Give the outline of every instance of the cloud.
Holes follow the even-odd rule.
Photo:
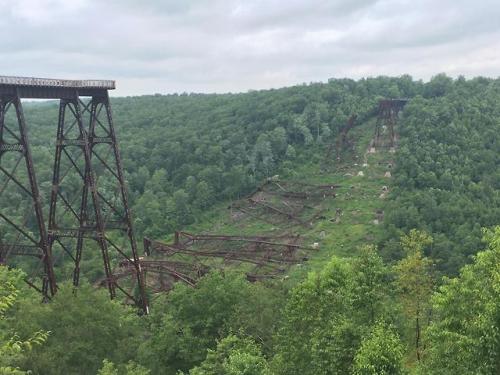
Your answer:
[[[222,92],[277,87],[312,81],[324,81],[331,77],[353,77],[410,74],[417,78],[427,79],[437,73],[500,76],[500,2],[489,0],[471,2],[467,0],[328,0],[186,0],[182,1],[172,0],[111,0],[107,1],[91,0],[0,0],[3,13],[0,23],[0,74],[70,78],[108,78],[118,80],[115,95],[130,95],[160,92]]]

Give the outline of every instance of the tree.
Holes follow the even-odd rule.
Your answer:
[[[286,158],[291,160],[295,159],[296,155],[296,153],[295,149],[292,145],[288,145],[287,149],[286,150]]]
[[[393,198],[387,210],[386,223],[405,233],[414,228],[427,231],[434,239],[433,247],[427,255],[436,261],[437,271],[446,276],[456,276],[459,270],[480,247],[481,235],[480,227],[490,227],[497,224],[500,216],[500,207],[497,182],[499,174],[500,153],[496,152],[500,144],[500,123],[497,115],[499,106],[490,98],[498,96],[498,82],[480,79],[467,81],[462,78],[454,80],[439,74],[419,90],[426,97],[416,96],[404,107],[404,118],[399,123],[400,147],[396,156],[396,167],[394,174]],[[394,238],[395,231],[388,231],[388,241]]]
[[[394,328],[382,322],[378,322],[374,327],[371,333],[363,339],[360,347],[356,353],[352,371],[354,375],[396,375],[404,373],[403,368],[402,361],[404,353],[404,348]]]
[[[306,120],[304,115],[297,115],[294,117],[293,124],[293,128],[295,132],[300,140],[304,145],[308,145],[312,143],[314,139],[309,128],[307,126]]]
[[[47,339],[49,332],[40,330],[33,334],[27,339],[22,340],[16,333],[8,332],[9,330],[4,326],[7,311],[14,306],[18,297],[19,293],[18,285],[22,277],[22,273],[14,270],[9,270],[4,266],[0,264],[0,374],[11,375],[21,375],[29,373],[19,369],[15,364],[21,362],[26,354],[36,346],[43,344]]]
[[[189,195],[182,189],[178,189],[173,195],[172,199],[176,215],[177,222],[180,224],[188,224],[192,222],[192,218],[189,203]]]
[[[263,356],[258,346],[250,338],[240,338],[234,335],[230,335],[218,342],[216,350],[208,350],[206,358],[200,365],[190,370],[189,375],[262,375],[271,374],[266,360]]]
[[[279,308],[278,299],[266,298],[270,294],[262,284],[250,284],[239,272],[211,272],[200,280],[195,288],[178,283],[166,298],[165,304],[158,304],[151,318],[150,337],[140,348],[140,363],[147,364],[155,374],[170,374],[179,370],[186,371],[200,364],[207,357],[207,350],[216,348],[217,342],[231,332],[240,332],[268,346],[273,332],[274,316]],[[162,312],[161,306],[165,306]]]
[[[286,131],[283,127],[276,127],[273,131],[269,133],[269,140],[272,146],[273,154],[277,155],[281,158],[285,152],[287,148],[288,143]]]
[[[109,358],[117,363],[123,363],[135,357],[135,351],[142,339],[141,323],[135,311],[122,305],[117,301],[110,301],[106,290],[98,290],[83,282],[76,292],[72,285],[61,284],[57,293],[50,302],[42,305],[36,297],[30,296],[19,300],[15,318],[10,321],[13,327],[18,331],[20,336],[25,336],[27,332],[40,331],[51,331],[50,336],[43,346],[34,347],[31,353],[20,363],[26,368],[30,368],[34,373],[63,374],[93,374],[97,372],[101,365],[104,358]]]
[[[401,244],[407,255],[406,257],[397,263],[395,267],[396,277],[396,284],[400,293],[400,298],[404,307],[404,311],[410,323],[413,327],[415,352],[417,360],[421,360],[422,340],[422,330],[430,316],[429,303],[434,284],[432,273],[432,264],[431,260],[423,256],[423,249],[432,243],[432,238],[426,233],[415,230],[411,230],[409,234],[402,237]]]
[[[197,206],[203,209],[205,209],[211,205],[214,195],[213,191],[211,189],[208,184],[204,181],[200,181],[197,185],[196,188],[196,192],[197,190],[195,201]]]
[[[387,316],[393,315],[388,297],[389,271],[373,246],[368,246],[361,248],[359,255],[349,260],[333,257],[321,271],[309,274],[306,280],[295,287],[290,294],[283,312],[276,340],[276,354],[272,362],[274,371],[279,374],[345,374],[350,372],[355,356],[363,338],[370,334],[373,324],[378,320],[382,321]]]
[[[253,168],[255,173],[259,173],[263,177],[267,177],[269,176],[274,165],[274,159],[271,144],[269,140],[267,135],[261,134],[258,138],[253,151],[252,158]]]
[[[431,79],[425,88],[425,95],[428,97],[437,97],[445,95],[453,86],[453,80],[445,74],[441,73],[431,78]]]
[[[192,202],[196,198],[197,192],[197,181],[195,177],[193,176],[188,176],[186,180],[185,186],[185,190],[187,193],[189,197],[189,201]]]
[[[423,373],[430,374],[455,374],[459,373],[478,374],[500,374],[500,225],[491,230],[485,233],[485,240],[488,245],[487,249],[477,254],[474,258],[473,264],[464,266],[461,270],[459,277],[451,279],[445,279],[445,282],[434,295],[432,299],[434,318],[426,333],[428,340],[428,346],[422,367]]]
[[[103,361],[103,365],[98,371],[97,375],[149,375],[152,373],[148,369],[131,361],[125,365],[117,367],[114,363],[106,359]]]
[[[332,373],[333,369],[339,373],[346,373],[350,367],[361,337],[361,326],[352,319],[355,314],[352,306],[354,285],[353,274],[348,262],[334,258],[319,272],[310,274],[307,279],[293,289],[288,299],[282,315],[283,316],[277,336],[277,352],[273,360],[273,367],[278,374],[325,374]]]
[[[157,169],[153,174],[151,178],[152,179],[147,180],[145,187],[146,190],[150,190],[155,193],[163,192],[168,191],[169,185],[167,172],[163,169]]]
[[[353,259],[354,287],[354,304],[357,308],[358,313],[365,314],[364,321],[368,324],[373,324],[379,318],[383,316],[389,302],[386,297],[389,295],[387,288],[389,284],[389,270],[384,264],[382,259],[378,254],[376,248],[368,245],[361,248],[358,256]]]

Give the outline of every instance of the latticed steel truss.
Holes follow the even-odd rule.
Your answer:
[[[298,244],[299,236],[283,236],[279,237],[263,236],[239,236],[212,234],[194,234],[177,231],[172,244],[146,239],[144,241],[144,248],[148,256],[139,260],[146,274],[153,274],[154,278],[148,277],[148,287],[155,291],[167,291],[171,289],[176,281],[180,281],[191,286],[195,285],[197,281],[211,269],[223,269],[229,264],[247,266],[246,278],[253,282],[258,280],[274,278],[282,274],[292,265],[301,263],[308,260],[307,253],[313,249],[304,247]],[[120,273],[123,277],[127,277],[130,264],[122,263],[116,273]]]
[[[336,143],[331,143],[327,149],[323,162],[323,168],[330,163],[332,154],[335,147],[336,157],[336,161],[340,161],[342,152],[349,146],[348,135],[349,131],[356,125],[357,114],[352,114],[349,118],[346,124],[340,128],[338,136],[336,138]]]
[[[11,196],[19,201],[20,208],[26,207],[26,215],[20,216],[18,210],[0,207],[0,259],[3,263],[23,265],[33,275],[27,278],[28,283],[43,293],[49,299],[57,290],[56,279],[63,270],[61,258],[70,259],[73,265],[72,276],[74,286],[80,283],[82,264],[86,254],[98,250],[102,256],[104,282],[112,299],[121,293],[141,307],[147,313],[148,308],[144,287],[143,277],[133,230],[122,166],[114,128],[108,90],[115,86],[108,83],[101,88],[98,80],[89,85],[84,81],[76,81],[74,88],[69,84],[61,86],[24,86],[0,85],[0,174],[3,178],[0,182],[0,199],[7,199]],[[47,230],[43,210],[20,99],[23,95],[27,97],[60,98],[52,181]],[[119,275],[113,274],[113,265],[124,261],[131,266],[130,272],[134,277],[135,292],[130,292],[130,285],[122,285]],[[15,108],[15,128],[6,121],[6,114],[10,108]],[[36,259],[42,265],[28,264],[19,257]],[[83,94],[91,99],[84,101],[79,96]],[[26,200],[32,203],[26,206]]]
[[[397,123],[399,113],[404,107],[408,100],[406,99],[384,99],[379,101],[378,115],[375,130],[374,144],[377,148],[382,146],[381,138],[382,138],[383,127],[385,127],[389,133],[389,147],[394,147],[396,139],[395,131],[395,127]]]
[[[0,95],[0,199],[12,201],[18,199],[17,206],[4,207],[0,211],[0,263],[6,263],[9,258],[23,256],[30,271],[26,279],[31,286],[41,292],[46,299],[50,298],[56,292],[56,284],[51,255],[43,213],[39,187],[35,175],[33,159],[29,143],[26,124],[20,97],[15,93]]]

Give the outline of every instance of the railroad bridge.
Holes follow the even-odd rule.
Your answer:
[[[111,297],[116,299],[118,292],[133,301],[147,313],[148,307],[144,287],[144,282],[135,239],[120,155],[117,143],[108,91],[115,89],[115,82],[107,80],[69,80],[0,76],[0,205],[0,263],[21,265],[28,272],[27,283],[42,293],[49,300],[57,291],[58,274],[63,272],[59,262],[62,257],[71,259],[73,284],[79,285],[82,259],[85,251],[98,250],[102,255],[105,283]],[[58,120],[54,127],[55,151],[48,211],[44,209],[38,184],[29,136],[30,126],[25,119],[22,102],[23,98],[36,99],[59,99],[59,111]],[[112,260],[121,260],[131,265],[136,293],[130,292],[130,285],[124,287],[113,273]]]
[[[377,122],[375,127],[374,146],[380,147],[382,144],[381,140],[382,128],[384,126],[388,129],[389,135],[389,142],[388,146],[392,148],[395,146],[396,138],[395,127],[397,124],[399,114],[410,99],[402,98],[392,98],[390,99],[383,99],[379,101]]]

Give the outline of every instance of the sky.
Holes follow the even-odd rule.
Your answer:
[[[8,75],[76,79],[115,79],[118,87],[112,94],[118,96],[183,92],[244,92],[347,77],[357,79],[370,76],[411,74],[414,78],[427,80],[441,71],[454,77],[458,75],[500,77],[500,0],[233,0],[0,0],[1,15],[0,20],[0,75]]]

